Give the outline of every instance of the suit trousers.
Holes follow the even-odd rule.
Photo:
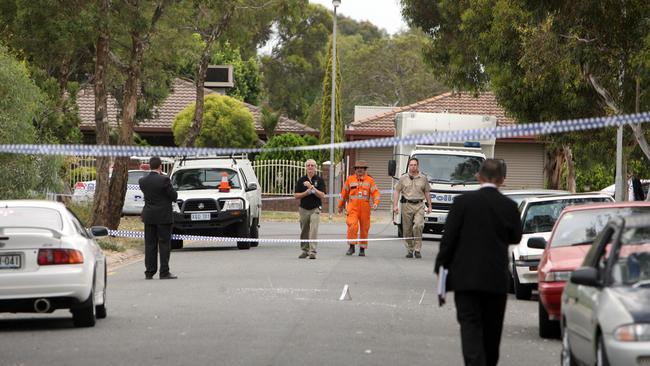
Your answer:
[[[407,202],[402,205],[402,213],[403,237],[413,237],[416,239],[406,239],[406,247],[409,252],[416,251],[421,251],[422,243],[422,236],[424,225],[424,206],[421,202],[416,204]]]
[[[507,294],[494,293],[479,291],[455,291],[455,301],[457,313],[457,319],[460,325],[463,357],[466,366],[490,366],[497,365],[499,357],[499,351],[507,298]]]
[[[299,207],[299,211],[301,232],[300,239],[317,239],[318,230],[319,224],[320,212],[320,208],[315,208],[310,210]],[[309,254],[316,253],[317,243],[316,241],[311,241],[309,242],[301,242],[301,249]]]
[[[171,249],[171,243],[172,223],[168,224],[145,224],[144,232],[145,234],[145,275],[154,275],[158,269],[158,251],[160,256],[160,274],[165,275],[169,273],[169,261]]]

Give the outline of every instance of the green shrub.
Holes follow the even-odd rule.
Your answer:
[[[195,147],[227,147],[244,148],[256,146],[257,138],[253,116],[243,103],[233,98],[216,94],[212,94],[205,97],[203,124],[195,143]],[[177,145],[182,145],[189,131],[195,110],[195,102],[178,114],[172,125],[174,140]]]

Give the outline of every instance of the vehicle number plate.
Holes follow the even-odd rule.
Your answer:
[[[14,269],[21,268],[21,256],[18,254],[13,254],[11,255],[0,255],[0,269]]]
[[[195,213],[191,214],[191,220],[194,221],[209,221],[211,216],[210,217],[210,213]]]

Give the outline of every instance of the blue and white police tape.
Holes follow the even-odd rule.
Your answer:
[[[42,145],[26,144],[8,144],[0,145],[0,153],[51,155],[72,155],[126,157],[137,155],[146,156],[166,156],[170,157],[224,155],[261,152],[323,150],[332,147],[338,149],[354,149],[388,147],[400,145],[431,144],[531,136],[571,132],[617,126],[627,124],[638,124],[650,121],[650,112],[643,113],[555,121],[536,123],[517,124],[480,129],[446,131],[398,137],[353,141],[330,144],[290,147],[262,148],[200,148],[149,146],[72,145],[62,145],[46,144]]]
[[[276,197],[263,197],[262,200],[265,201],[287,200],[295,200],[295,197],[291,196],[280,196]],[[327,198],[330,197],[340,198],[342,196],[339,194],[327,194],[323,197]],[[380,190],[380,194],[390,194],[394,191],[392,190]]]
[[[309,242],[332,243],[337,243],[353,241],[361,241],[361,240],[370,242],[387,241],[393,241],[410,239],[414,239],[414,237],[401,238],[383,238],[353,239],[296,239],[274,238],[249,238],[227,237],[202,236],[198,235],[187,235],[173,234],[171,239],[176,240],[199,241],[222,242],[252,242],[275,243],[294,243]],[[109,230],[109,236],[115,237],[134,238],[144,238],[144,232],[135,231],[113,230]]]

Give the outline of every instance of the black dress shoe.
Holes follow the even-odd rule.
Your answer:
[[[354,245],[350,245],[348,250],[345,254],[349,256],[354,254],[355,252],[355,250]]]
[[[365,250],[364,248],[360,248],[359,255],[360,256],[365,256]]]
[[[146,274],[145,277],[146,280],[151,280],[153,279],[153,275],[150,275]]]
[[[405,257],[408,258],[413,258],[413,253],[412,251],[408,251],[408,252]]]
[[[415,251],[414,254],[415,258],[422,258],[421,253],[419,251]]]
[[[160,277],[161,281],[163,279],[177,279],[178,277],[172,273],[171,272],[166,274],[161,274]]]

